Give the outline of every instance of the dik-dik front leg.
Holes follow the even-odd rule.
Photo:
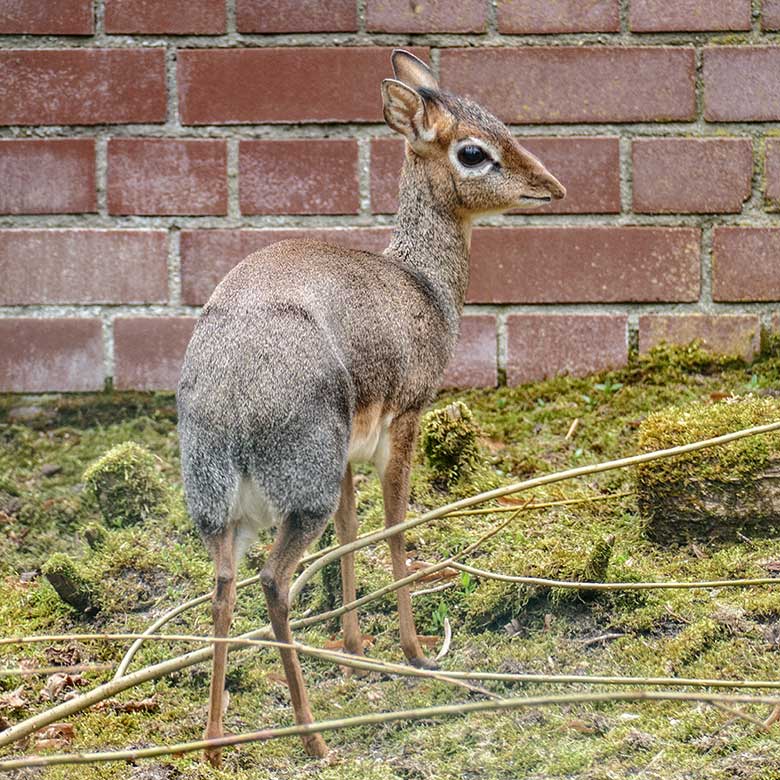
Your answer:
[[[388,528],[405,520],[409,499],[411,463],[418,430],[419,413],[408,413],[393,421],[390,428],[390,444],[388,460],[381,474],[385,514],[385,524]],[[421,649],[417,635],[408,587],[401,587],[397,591],[401,646],[411,665],[423,668],[436,668],[436,664],[426,658]],[[388,538],[391,554],[394,579],[398,580],[407,576],[406,551],[403,532]]]

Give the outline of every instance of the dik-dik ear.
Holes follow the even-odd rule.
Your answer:
[[[402,49],[394,49],[391,58],[393,70],[396,79],[415,89],[424,88],[436,91],[441,91],[433,74],[427,65],[417,57]]]
[[[404,83],[393,79],[384,79],[381,86],[385,121],[393,129],[405,136],[407,140],[415,151],[421,151],[423,146],[434,140],[435,132],[427,112],[425,103],[421,95]]]

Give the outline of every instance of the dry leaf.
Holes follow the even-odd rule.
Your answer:
[[[1,732],[9,728],[10,728],[11,724],[5,717],[1,716],[0,717],[0,732]]]
[[[340,650],[344,649],[344,642],[343,638],[339,639],[332,638],[324,643],[324,649],[333,650]],[[373,644],[375,637],[371,635],[362,635],[361,640],[363,649]]]
[[[40,694],[40,698],[45,701],[54,701],[59,695],[65,691],[69,691],[75,688],[86,684],[86,680],[79,674],[55,673],[49,677],[43,689]]]
[[[421,582],[431,582],[441,580],[447,580],[459,576],[458,570],[450,567],[446,567],[442,569],[422,576],[419,580]],[[410,563],[408,567],[410,572],[418,572],[435,564],[422,561],[416,560]]]
[[[434,647],[441,642],[441,637],[438,636],[420,635],[418,633],[417,638],[420,644],[424,646],[429,648]]]
[[[0,695],[0,709],[4,710],[13,711],[27,707],[28,703],[26,699],[22,695],[24,685],[21,685],[16,689]]]
[[[45,750],[59,750],[68,745],[68,740],[62,739],[36,739],[32,751],[37,752]]]
[[[564,724],[564,728],[584,734],[592,734],[596,733],[596,729],[593,725],[582,719],[569,719]]]
[[[265,678],[272,682],[273,682],[287,686],[287,681],[285,675],[280,673],[272,672],[268,672]]]
[[[75,735],[74,727],[73,724],[67,723],[54,723],[41,730],[36,737],[36,739],[53,739],[72,740]]]
[[[733,393],[730,392],[716,391],[710,393],[710,401],[716,402],[727,399],[733,397]]]

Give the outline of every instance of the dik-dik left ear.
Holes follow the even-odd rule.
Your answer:
[[[395,78],[400,81],[415,89],[423,88],[438,92],[440,89],[437,81],[429,67],[421,60],[407,51],[400,49],[394,49],[391,56],[391,60]]]
[[[435,130],[424,100],[420,94],[402,82],[392,79],[384,79],[381,85],[385,121],[393,129],[405,136],[412,148],[419,152],[435,138]]]

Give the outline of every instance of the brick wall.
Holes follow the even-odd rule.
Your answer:
[[[445,88],[470,95],[498,114],[568,187],[569,196],[536,212],[489,218],[474,232],[472,277],[459,352],[446,380],[451,385],[494,385],[503,374],[512,384],[562,371],[583,372],[625,362],[629,348],[649,349],[656,341],[702,338],[714,348],[752,355],[780,300],[780,1],[762,0],[462,0],[0,0],[0,391],[93,390],[111,378],[117,388],[171,388],[195,317],[219,278],[248,252],[290,235],[319,237],[352,246],[382,250],[393,222],[403,145],[381,121],[379,81],[390,74],[389,50],[400,45],[429,60]]]

